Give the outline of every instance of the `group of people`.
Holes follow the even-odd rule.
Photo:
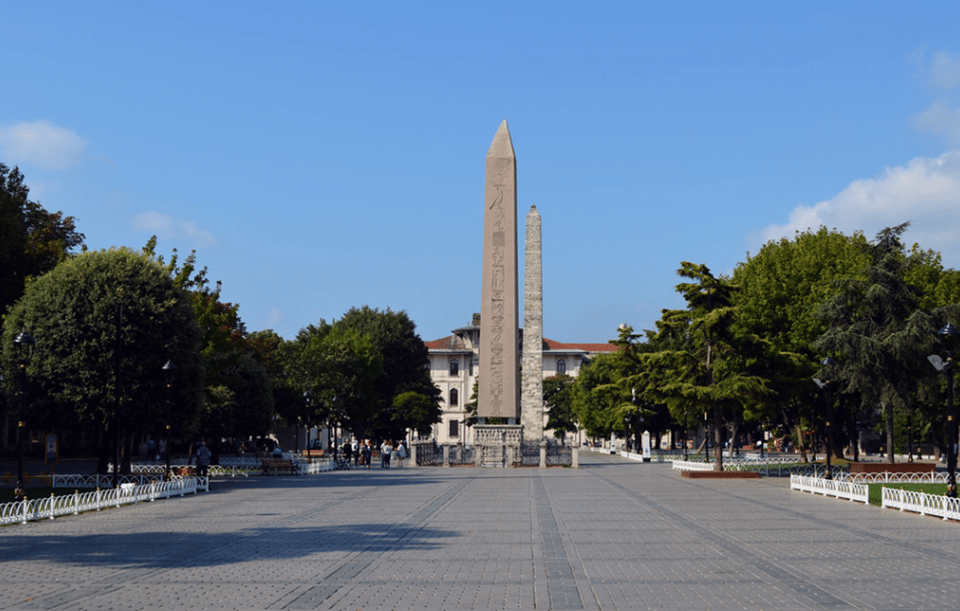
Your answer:
[[[344,443],[343,450],[344,456],[348,461],[352,458],[355,466],[370,468],[374,449],[369,439],[361,443],[356,440]],[[392,458],[396,463],[396,468],[403,468],[403,462],[408,454],[405,441],[396,443],[391,440],[385,440],[380,447],[381,468],[389,468]]]

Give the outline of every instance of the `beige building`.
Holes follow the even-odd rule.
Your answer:
[[[430,371],[432,380],[441,391],[443,418],[441,422],[434,425],[433,438],[440,444],[472,442],[469,428],[463,424],[467,417],[466,404],[470,402],[479,372],[479,348],[480,336],[479,315],[475,314],[471,325],[452,330],[452,335],[425,343],[429,351]],[[616,351],[616,346],[609,343],[563,343],[544,338],[543,343],[543,378],[564,374],[574,377],[578,375],[581,368],[592,357],[598,354]],[[523,341],[518,341],[518,354]]]

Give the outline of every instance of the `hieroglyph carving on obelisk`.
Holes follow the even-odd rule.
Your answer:
[[[486,156],[481,304],[480,361],[478,399],[478,417],[517,419],[519,393],[518,380],[518,314],[516,160],[506,120],[501,123]]]
[[[543,389],[543,338],[542,279],[541,218],[534,204],[526,217],[525,239],[523,345],[521,395],[521,422],[523,426],[523,436],[525,441],[540,441],[543,437],[544,422]]]

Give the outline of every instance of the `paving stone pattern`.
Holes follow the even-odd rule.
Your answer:
[[[700,610],[727,609],[844,609],[939,610],[960,608],[960,524],[790,491],[786,480],[683,480],[666,465],[629,462],[615,456],[582,454],[583,469],[366,469],[298,477],[239,478],[214,481],[212,493],[0,529],[0,564],[3,576],[0,609],[108,610],[113,609],[321,609],[368,610],[545,609],[568,610],[659,609]]]

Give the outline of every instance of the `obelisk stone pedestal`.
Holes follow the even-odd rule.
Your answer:
[[[474,445],[477,467],[516,467],[521,465],[522,461],[521,447],[523,439],[522,425],[478,425],[474,425]]]

